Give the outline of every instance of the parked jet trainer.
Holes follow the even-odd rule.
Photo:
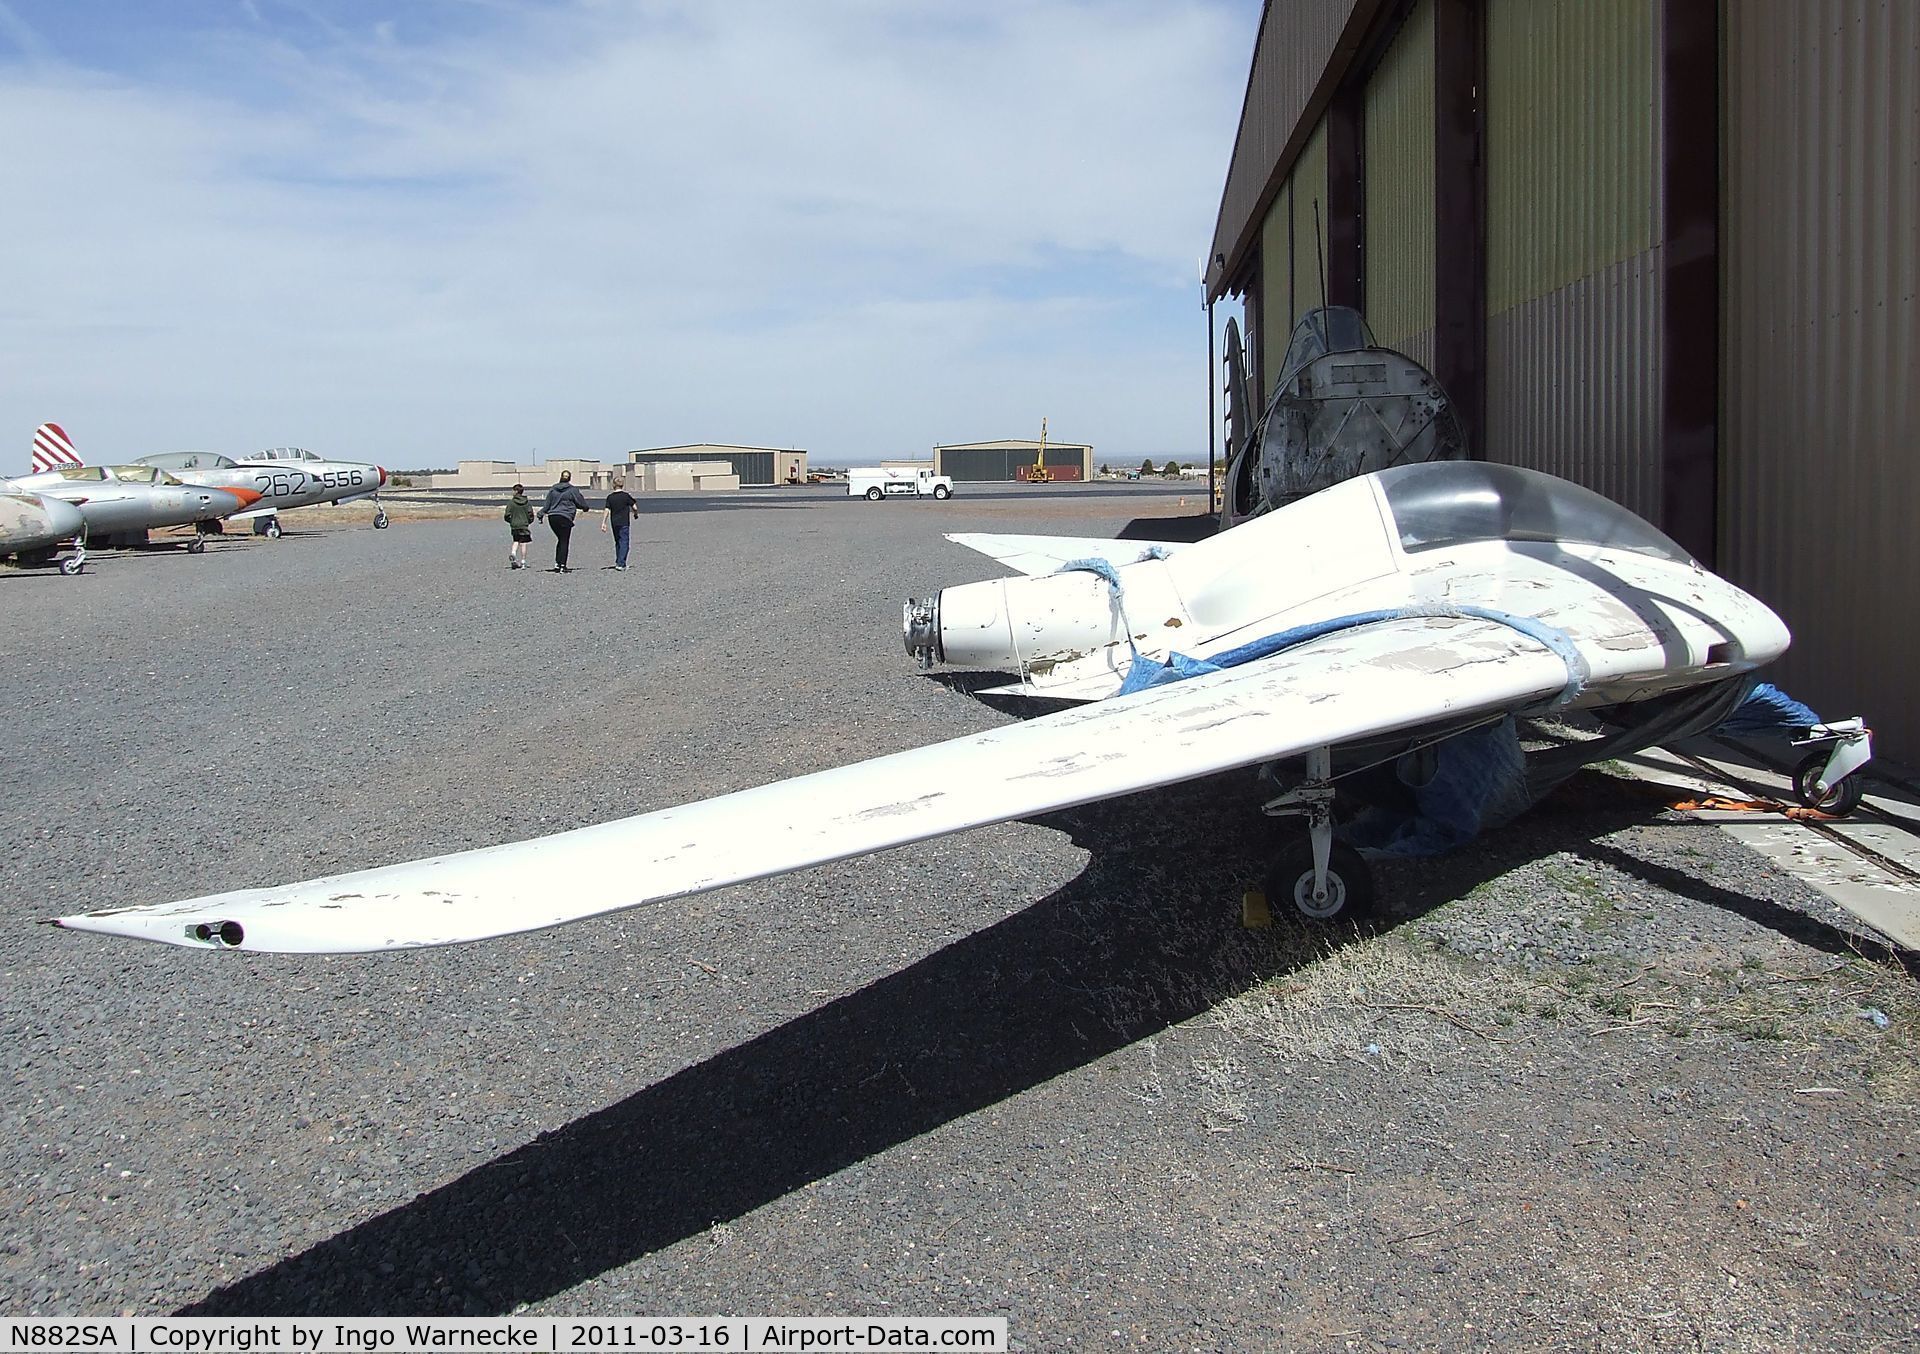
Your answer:
[[[111,545],[128,536],[142,540],[149,529],[211,521],[236,513],[258,501],[261,495],[252,489],[214,489],[187,485],[155,467],[135,465],[114,466],[71,466],[0,483],[0,492],[25,492],[62,500],[79,509],[85,524],[85,540],[92,545]],[[191,554],[205,550],[204,539],[197,534],[187,547]]]
[[[1538,783],[1522,760],[1513,717],[1590,707],[1622,732],[1573,745],[1559,772],[1716,724],[1752,690],[1752,673],[1788,647],[1787,628],[1763,603],[1703,568],[1653,526],[1591,491],[1535,471],[1473,462],[1431,461],[1360,476],[1192,545],[990,536],[955,538],[1036,576],[967,583],[906,607],[905,644],[920,660],[1009,670],[1019,691],[1087,702],[1016,724],[700,802],[537,839],[296,883],[58,918],[58,925],[205,948],[347,953],[449,944],[532,930],[1237,768],[1259,766],[1270,772],[1265,811],[1305,818],[1308,830],[1280,846],[1267,891],[1321,921],[1363,905],[1370,891],[1364,861],[1332,833],[1334,794],[1372,772],[1397,773],[1405,794],[1444,784],[1459,752],[1470,771],[1451,782],[1501,792],[1506,804],[1478,803],[1465,835],[1517,813]],[[1867,757],[1866,732],[1854,726],[1811,780],[1820,797]]]
[[[279,537],[278,511],[373,496],[377,510],[375,528],[389,526],[384,508],[378,505],[378,492],[389,478],[383,467],[368,463],[326,461],[312,452],[299,448],[278,446],[238,460],[205,450],[154,454],[136,458],[133,464],[165,470],[176,482],[221,490],[246,490],[255,493],[261,502],[236,516],[241,520],[265,516],[267,536]],[[57,424],[44,424],[34,433],[33,470],[61,470],[84,465],[71,440]],[[206,526],[216,533],[220,528],[210,521]]]
[[[282,447],[269,449],[238,460],[210,452],[193,451],[155,454],[138,458],[138,463],[162,468],[186,483],[218,488],[246,488],[259,491],[262,502],[238,519],[266,518],[265,534],[275,538],[281,534],[278,511],[372,496],[377,510],[373,525],[382,530],[390,524],[377,494],[389,479],[385,469],[375,464],[328,461],[302,448]]]

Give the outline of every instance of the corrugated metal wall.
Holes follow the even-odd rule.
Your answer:
[[[1307,311],[1324,303],[1324,266],[1328,188],[1327,131],[1324,117],[1305,145],[1288,182],[1293,206],[1294,233],[1293,290],[1289,329]],[[1284,357],[1284,348],[1274,356]]]
[[[1419,0],[1366,86],[1364,119],[1363,290],[1365,315],[1379,343],[1404,352],[1424,365],[1431,365],[1435,316],[1435,250],[1434,205],[1435,116],[1433,0]]]
[[[1293,222],[1289,191],[1284,188],[1260,226],[1260,267],[1252,309],[1260,325],[1258,334],[1250,334],[1253,350],[1249,357],[1249,380],[1257,386],[1262,407],[1278,376],[1292,324],[1293,262],[1294,255]]]
[[[949,476],[958,482],[986,483],[1022,480],[1038,458],[1037,446],[971,446],[955,445],[935,448],[934,472]],[[1057,480],[1090,480],[1092,449],[1082,444],[1048,445],[1047,464]]]
[[[1723,129],[1723,302],[1720,553],[1723,570],[1773,604],[1796,634],[1781,679],[1827,716],[1864,713],[1896,757],[1920,761],[1920,715],[1914,701],[1920,630],[1912,620],[1913,589],[1920,576],[1920,408],[1914,389],[1920,369],[1920,252],[1914,213],[1920,201],[1920,6],[1905,0],[1742,0],[1723,9],[1727,45]]]
[[[1488,0],[1486,119],[1487,207],[1487,404],[1482,454],[1492,460],[1533,466],[1589,485],[1650,518],[1660,519],[1661,435],[1659,324],[1662,273],[1657,193],[1657,16],[1653,0]]]
[[[1360,0],[1268,0],[1264,14],[1215,230],[1213,250],[1232,258],[1237,242],[1253,221],[1269,179],[1309,103]],[[1378,0],[1365,0],[1368,13],[1378,8]]]
[[[1305,144],[1285,185],[1261,227],[1262,262],[1258,311],[1261,318],[1260,350],[1255,357],[1265,397],[1270,395],[1281,374],[1281,365],[1294,324],[1305,311],[1321,304],[1322,288],[1321,262],[1325,247],[1327,199],[1327,140],[1324,118]],[[1316,234],[1315,203],[1321,220]]]

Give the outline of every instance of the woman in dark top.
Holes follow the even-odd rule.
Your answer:
[[[555,536],[555,572],[571,572],[568,564],[570,539],[576,513],[591,511],[585,498],[572,483],[570,471],[562,471],[559,482],[549,489],[542,512]]]

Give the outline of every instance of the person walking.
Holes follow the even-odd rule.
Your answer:
[[[570,572],[569,561],[570,540],[576,513],[591,511],[586,499],[572,483],[570,471],[562,471],[558,482],[550,488],[541,512],[555,536],[555,572]]]
[[[624,480],[615,477],[612,491],[604,502],[606,517],[600,526],[603,533],[610,529],[614,537],[615,551],[614,569],[621,571],[627,570],[630,540],[630,519],[638,505],[635,497],[624,490]]]
[[[504,518],[510,530],[509,568],[517,569],[526,568],[528,546],[531,540],[531,528],[534,518],[534,511],[524,492],[524,484],[515,484],[504,513]]]

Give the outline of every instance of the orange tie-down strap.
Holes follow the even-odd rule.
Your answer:
[[[1836,816],[1818,810],[1771,799],[1734,799],[1717,796],[1709,796],[1702,798],[1688,798],[1669,803],[1668,807],[1676,811],[1712,810],[1738,812],[1773,813],[1795,820],[1819,822],[1836,821]]]

